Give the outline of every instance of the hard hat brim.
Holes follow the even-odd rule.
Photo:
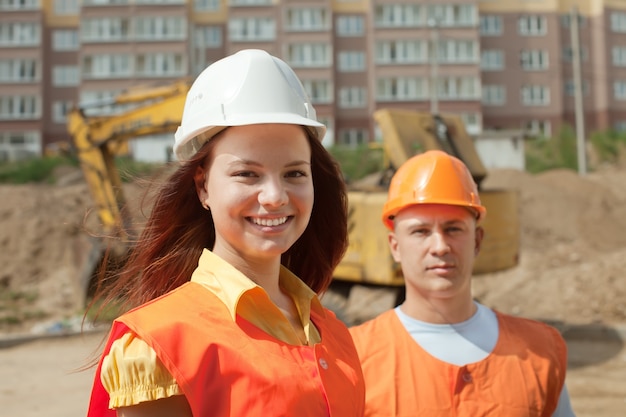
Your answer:
[[[318,140],[322,140],[326,132],[326,126],[319,122],[314,121],[308,118],[290,113],[278,113],[264,114],[261,113],[252,115],[244,115],[236,117],[231,117],[222,124],[215,124],[212,126],[206,126],[191,132],[183,132],[179,129],[176,133],[177,137],[187,136],[184,140],[176,141],[174,148],[174,152],[177,158],[182,161],[188,159],[200,149],[207,141],[226,128],[233,126],[245,126],[259,124],[291,124],[305,126],[313,128]]]

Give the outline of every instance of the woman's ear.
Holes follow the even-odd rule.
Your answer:
[[[206,201],[208,197],[208,192],[206,186],[206,172],[203,166],[198,166],[194,175],[194,181],[197,194],[200,201],[204,208],[208,207]]]

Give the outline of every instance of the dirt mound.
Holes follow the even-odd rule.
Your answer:
[[[492,171],[484,184],[487,188],[513,188],[518,190],[520,197],[520,215],[522,227],[520,266],[507,271],[479,276],[474,280],[474,295],[483,302],[502,311],[529,317],[580,323],[626,323],[626,215],[626,170],[605,169],[582,177],[570,170],[555,170],[536,175],[509,170]]]
[[[73,324],[84,309],[84,297],[86,282],[81,282],[81,277],[87,278],[88,259],[99,231],[99,223],[89,191],[78,169],[61,173],[56,185],[0,185],[0,264],[4,266],[0,272],[0,334],[29,331],[35,327],[43,332],[48,324],[58,326],[61,321],[71,319]],[[126,186],[131,196],[139,194],[137,185],[131,184]],[[132,197],[130,206],[137,207]]]
[[[474,293],[481,301],[502,311],[529,317],[580,323],[626,323],[626,208],[626,169],[607,169],[581,177],[572,171],[557,170],[535,175],[513,170],[492,171],[483,184],[485,188],[515,188],[520,193],[521,239],[521,258],[519,266],[506,271],[478,276],[474,279]],[[56,321],[78,315],[82,308],[82,284],[79,280],[85,266],[85,258],[91,247],[91,239],[85,228],[97,230],[98,222],[92,207],[93,203],[85,184],[79,181],[60,181],[58,185],[0,186],[0,261],[3,265],[0,280],[0,333],[28,330],[43,320]],[[129,185],[127,191],[131,204],[143,194],[135,185]],[[66,178],[76,178],[75,173],[66,173]]]

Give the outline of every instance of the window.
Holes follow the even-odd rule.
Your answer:
[[[479,93],[480,89],[480,80],[474,77],[443,77],[438,79],[438,97],[442,99],[479,99],[480,97]]]
[[[376,5],[374,19],[376,27],[414,27],[425,26],[426,20],[421,6],[416,4],[392,4],[388,5]]]
[[[626,120],[618,120],[620,121],[616,121],[613,125],[613,129],[617,132],[623,133],[626,132]]]
[[[523,16],[518,19],[518,26],[519,34],[525,36],[541,36],[547,34],[547,25],[545,17],[536,15],[526,15],[528,16]]]
[[[54,123],[63,124],[67,123],[67,114],[72,110],[73,106],[73,101],[55,101],[52,105],[52,119]]]
[[[427,49],[428,47],[427,41],[419,40],[398,40],[396,41],[391,40],[387,41],[380,41],[376,42],[375,50],[376,56],[376,63],[381,64],[400,64],[423,63],[428,61]]]
[[[266,6],[272,5],[272,0],[229,0],[229,5],[234,7],[241,6],[263,6],[268,5]]]
[[[186,74],[185,55],[171,52],[172,53],[149,53],[136,55],[136,67],[138,75],[149,77],[181,77]]]
[[[522,87],[521,92],[522,104],[529,106],[539,106],[548,105],[550,102],[550,92],[548,88],[543,86],[537,85],[531,85]]]
[[[171,5],[178,4],[185,4],[187,0],[134,0],[135,3],[140,4],[149,4],[154,5],[167,4]]]
[[[341,37],[345,37],[362,36],[364,33],[364,18],[361,16],[339,16],[336,20],[336,29],[337,35]]]
[[[55,66],[53,69],[53,85],[56,87],[79,86],[80,82],[80,75],[78,66]]]
[[[195,42],[196,46],[201,48],[206,47],[219,47],[223,45],[222,28],[219,26],[207,26],[203,27],[195,27]]]
[[[542,136],[547,138],[551,137],[551,124],[549,121],[541,120],[529,120],[522,123],[522,129],[525,129],[529,134]]]
[[[562,27],[566,28],[570,28],[571,18],[571,14],[568,13],[561,16],[561,23]],[[582,27],[586,25],[586,17],[579,14],[578,17],[578,28]]]
[[[325,104],[333,102],[333,92],[332,83],[327,80],[303,80],[302,83],[313,104]]]
[[[287,60],[292,67],[306,67],[310,68],[321,67],[330,67],[332,64],[332,48],[329,44],[315,43],[308,44],[292,44],[288,46],[287,53]]]
[[[428,84],[427,79],[419,77],[384,77],[378,79],[377,82],[376,99],[382,101],[404,101],[421,100],[427,98],[427,88]]]
[[[221,1],[219,0],[193,0],[194,10],[202,12],[207,11],[216,11],[220,10],[220,5]]]
[[[286,19],[286,29],[290,31],[323,31],[330,28],[330,18],[329,13],[326,8],[317,7],[319,8],[292,8],[287,10]]]
[[[54,13],[57,15],[78,15],[80,9],[78,0],[54,0]]]
[[[77,30],[65,30],[59,29],[53,31],[52,36],[53,36],[52,43],[53,43],[52,47],[54,51],[75,51],[79,50],[79,39]]]
[[[502,21],[500,16],[489,15],[485,15],[480,17],[480,32],[481,36],[498,36],[502,34]]]
[[[146,41],[179,40],[182,40],[186,38],[187,27],[185,19],[180,16],[176,16],[172,17],[139,17],[135,19],[135,36],[137,40]]]
[[[0,22],[0,46],[36,46],[41,44],[41,28],[39,24],[35,22],[16,22],[7,21],[3,22]]]
[[[83,58],[82,67],[82,77],[88,79],[101,79],[124,78],[132,76],[133,70],[132,64],[133,62],[132,55],[128,54],[105,54],[101,55],[88,55]]]
[[[617,12],[615,11],[610,14],[610,20],[611,30],[614,32],[626,32],[626,12]]]
[[[34,157],[41,155],[41,137],[39,131],[0,131],[0,161],[7,161],[24,159]]]
[[[446,63],[474,63],[478,61],[478,52],[479,48],[476,42],[472,40],[445,40],[439,42],[437,58],[439,62]]]
[[[626,81],[615,81],[613,85],[614,97],[616,100],[620,100],[621,101],[626,100]]]
[[[493,71],[500,70],[504,69],[504,63],[503,52],[500,50],[483,50],[481,53],[481,69],[485,71]]]
[[[476,5],[470,4],[462,4],[458,5],[452,4],[439,4],[429,6],[428,14],[428,18],[436,20],[439,25],[445,27],[471,27],[476,26],[478,22]]]
[[[347,146],[355,147],[359,145],[366,144],[369,142],[369,132],[365,129],[343,129],[339,132],[338,139],[338,144],[342,145]]]
[[[345,87],[340,89],[339,94],[339,108],[367,108],[367,92],[366,88],[362,87]]]
[[[466,131],[471,135],[479,135],[482,131],[482,116],[478,113],[461,113],[460,116],[466,128]]]
[[[81,89],[80,94],[80,106],[87,106],[98,104],[111,102],[121,91],[117,90],[96,91],[84,90]],[[113,114],[119,107],[111,105],[105,106],[100,105],[96,108],[86,109],[85,111],[88,116],[102,115]]]
[[[107,42],[128,40],[130,33],[130,23],[127,18],[117,17],[109,17],[105,18],[101,18],[83,19],[81,22],[81,36],[83,42]]]
[[[564,85],[564,90],[566,95],[570,96],[574,96],[575,94],[575,85],[574,80],[567,80]],[[583,80],[581,84],[582,84],[581,91],[583,96],[588,94],[589,90],[588,83]]]
[[[130,0],[83,0],[83,5],[86,6],[92,5],[96,6],[109,5],[121,5],[130,4]]]
[[[24,11],[29,10],[36,10],[40,8],[39,0],[0,0],[0,10],[12,11],[16,11],[20,10]]]
[[[564,47],[563,50],[563,61],[568,62],[573,62],[573,49],[570,47]],[[588,52],[587,48],[582,47],[579,51],[580,55],[580,60],[582,61],[586,61],[588,57]]]
[[[548,52],[543,50],[528,50],[520,52],[520,62],[522,69],[527,70],[542,70],[547,69],[549,65],[548,58]]]
[[[41,117],[40,101],[36,96],[24,95],[6,95],[4,96],[0,96],[0,120],[20,120],[37,119]]]
[[[621,67],[626,66],[626,47],[622,46],[614,46],[612,49],[612,62],[614,66],[616,66]]]
[[[323,124],[327,127],[326,133],[322,141],[323,146],[327,147],[331,146],[335,144],[334,125],[334,120],[331,116],[325,115],[318,115],[318,121]]]
[[[486,106],[498,106],[506,104],[506,91],[503,85],[482,85],[482,104]]]
[[[39,80],[37,61],[34,59],[29,59],[26,58],[22,59],[0,59],[0,82],[15,83],[35,82]]]
[[[360,72],[365,70],[366,66],[365,57],[365,53],[361,51],[344,51],[338,53],[338,70],[341,72]]]
[[[273,18],[250,18],[235,18],[229,21],[228,25],[229,29],[229,36],[231,41],[242,41],[253,42],[274,40],[276,37],[276,24]]]

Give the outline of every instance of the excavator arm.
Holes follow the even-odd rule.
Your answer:
[[[188,82],[182,81],[168,86],[133,89],[119,95],[112,101],[99,103],[95,105],[76,108],[69,113],[67,126],[88,187],[95,203],[98,215],[104,231],[122,238],[126,237],[129,229],[124,211],[125,202],[119,172],[115,164],[115,157],[126,150],[130,139],[153,134],[174,132],[181,120],[186,94],[189,88]],[[87,116],[88,110],[102,108],[113,109],[114,114]]]
[[[442,150],[462,160],[468,167],[476,183],[480,186],[481,181],[486,177],[487,171],[478,154],[471,138],[467,133],[461,118],[455,115],[436,115],[414,111],[395,109],[380,109],[374,113],[374,118],[381,130],[383,137],[383,145],[385,154],[390,161],[392,167],[396,169],[415,154],[430,150]]]

